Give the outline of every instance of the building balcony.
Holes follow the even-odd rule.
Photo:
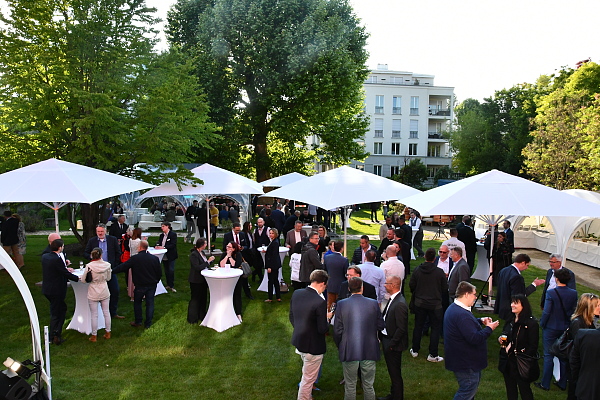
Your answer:
[[[398,115],[402,114],[401,113],[401,107],[392,107],[392,113]]]
[[[384,110],[384,107],[382,106],[375,106],[375,114],[383,114]]]
[[[450,111],[449,109],[438,109],[430,108],[429,111],[429,115],[432,116],[436,116],[449,117],[451,112]]]
[[[410,115],[413,116],[418,116],[419,114],[419,109],[417,108],[410,108]]]
[[[431,139],[443,139],[445,140],[446,138],[442,132],[428,132],[428,138]]]

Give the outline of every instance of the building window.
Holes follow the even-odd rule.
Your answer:
[[[382,176],[382,166],[380,165],[374,165],[373,173],[376,175],[381,176]]]
[[[417,144],[415,143],[410,143],[409,146],[409,155],[412,156],[416,156],[417,154]]]
[[[383,119],[379,118],[375,118],[377,119],[374,119],[374,137],[379,138],[383,138]]]
[[[410,131],[409,138],[413,139],[417,139],[418,137],[418,125],[419,121],[417,120],[410,120]]]
[[[440,157],[441,155],[441,145],[431,144],[428,147],[428,157]]]
[[[391,166],[390,171],[390,176],[399,175],[400,167],[398,166]]]
[[[376,95],[375,108],[375,113],[378,114],[383,114],[384,112],[384,96],[382,95]]]
[[[428,178],[434,178],[437,171],[439,167],[428,167]]]
[[[383,143],[379,142],[375,142],[374,145],[374,150],[373,154],[378,155],[384,154],[383,153],[382,151]]]
[[[419,97],[417,96],[411,96],[411,102],[410,111],[410,115],[415,115],[413,116],[419,115]]]
[[[364,165],[362,164],[358,164],[354,166],[356,167],[356,169],[363,171],[364,171]]]
[[[393,119],[392,122],[392,138],[399,139],[401,136],[401,120],[399,119]]]
[[[401,96],[393,96],[393,102],[392,113],[395,114],[401,114]]]
[[[400,155],[400,143],[398,142],[393,142],[391,146],[391,154],[394,155]]]

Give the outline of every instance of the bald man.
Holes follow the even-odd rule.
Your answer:
[[[61,239],[61,236],[57,233],[52,233],[48,235],[48,245],[44,250],[42,253],[42,257],[45,254],[52,252],[50,245],[54,240]]]

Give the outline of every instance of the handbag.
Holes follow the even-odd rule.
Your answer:
[[[515,349],[514,351],[516,359],[517,367],[520,378],[524,381],[529,383],[535,381],[539,379],[540,373],[540,369],[538,361],[540,358],[539,353],[536,352],[535,356],[533,356],[517,350],[518,346],[515,341]],[[521,327],[520,325],[516,337],[518,338],[520,331]]]
[[[252,274],[252,271],[250,265],[243,259],[242,263],[241,264],[242,273],[242,277],[247,278]]]
[[[549,350],[549,354],[558,358],[564,361],[568,361],[573,344],[573,340],[570,333],[570,328],[567,328],[555,342],[551,345]]]
[[[93,279],[92,271],[88,269],[88,271],[86,275],[85,281],[87,282],[85,283],[91,283]]]

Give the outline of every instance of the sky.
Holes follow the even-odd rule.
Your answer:
[[[521,83],[534,83],[541,74],[553,74],[563,66],[574,67],[578,61],[591,57],[592,61],[600,62],[600,47],[598,43],[597,17],[600,13],[600,0],[574,0],[568,1],[542,0],[429,0],[425,1],[375,0],[350,0],[357,16],[370,35],[367,48],[370,55],[367,66],[374,70],[379,63],[388,65],[388,69],[435,75],[435,85],[454,87],[458,103],[470,97],[480,100],[493,95],[495,91]],[[147,0],[148,5],[156,7],[163,20],[174,0]]]

